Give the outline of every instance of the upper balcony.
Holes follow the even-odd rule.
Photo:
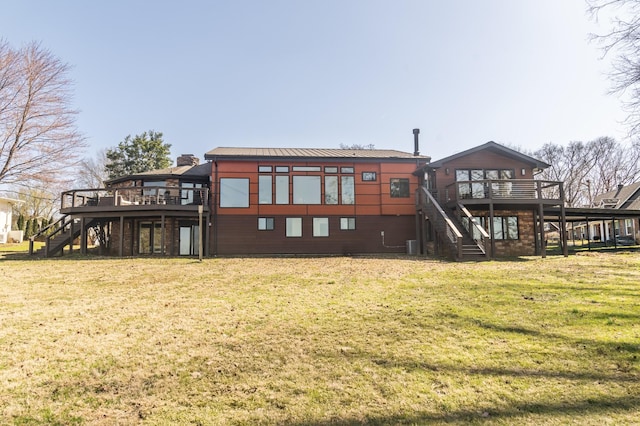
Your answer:
[[[158,186],[101,188],[93,189],[76,189],[64,192],[61,196],[61,206],[60,213],[65,214],[92,214],[104,216],[114,216],[125,213],[129,215],[139,212],[141,213],[198,212],[200,205],[205,213],[209,210],[208,193],[208,188],[204,187],[198,188]]]
[[[533,204],[537,205],[544,204],[562,204],[564,200],[563,182],[555,181],[516,179],[506,180],[488,180],[458,181],[445,187],[445,192],[440,200],[446,205],[455,205],[459,203],[467,205],[474,204],[478,205],[487,204],[509,204],[514,205]]]

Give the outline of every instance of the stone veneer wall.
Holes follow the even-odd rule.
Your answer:
[[[530,256],[535,255],[536,250],[535,237],[534,216],[533,211],[529,210],[525,211],[521,210],[494,210],[494,216],[518,216],[518,228],[519,240],[496,240],[494,257]],[[475,216],[484,216],[486,212],[475,211],[471,213]]]

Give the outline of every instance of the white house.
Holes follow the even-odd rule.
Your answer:
[[[6,243],[12,240],[22,241],[22,231],[12,231],[11,227],[12,223],[12,214],[13,206],[23,202],[20,200],[0,197],[0,243]]]

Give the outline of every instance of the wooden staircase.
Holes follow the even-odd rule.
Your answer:
[[[445,251],[451,258],[457,261],[488,260],[489,258],[487,250],[476,242],[469,234],[455,217],[447,214],[430,192],[422,187],[418,191],[418,196],[416,200],[418,210],[425,212],[427,218],[431,221],[432,227],[438,241],[444,245]]]
[[[49,258],[58,254],[63,255],[65,247],[71,245],[75,239],[81,235],[82,231],[79,219],[75,219],[65,214],[61,219],[41,230],[35,235],[30,238],[30,244],[29,251],[30,255]],[[45,237],[45,245],[36,251],[34,251],[33,244],[35,239],[40,237]],[[95,225],[96,221],[95,218],[85,225],[85,230]]]

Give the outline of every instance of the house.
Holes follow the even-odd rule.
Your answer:
[[[545,223],[546,210],[555,206],[562,210],[559,220],[564,222],[564,203],[563,182],[535,180],[536,173],[550,166],[532,157],[491,141],[425,165],[415,173],[420,177],[421,187],[418,208],[420,244],[422,252],[431,250],[448,252],[458,259],[468,258],[534,255],[546,255]],[[562,240],[566,245],[566,235],[562,234]]]
[[[601,222],[592,222],[587,231],[592,240],[595,235],[599,237],[600,241],[616,243],[621,242],[624,244],[640,242],[640,223],[638,217],[621,217],[622,212],[636,211],[640,210],[640,181],[629,185],[618,185],[616,189],[602,194],[597,195],[594,199],[594,207],[604,209],[618,210],[618,213],[612,213],[612,220],[605,220]]]
[[[12,212],[14,206],[23,202],[20,200],[10,198],[0,197],[0,244],[15,241],[21,243],[23,231],[17,230],[12,232]]]
[[[211,253],[223,255],[246,254],[332,254],[405,252],[407,240],[415,239],[415,193],[420,180],[412,172],[429,162],[429,157],[395,150],[360,150],[293,148],[285,149],[253,148],[223,148],[208,151],[204,158],[212,163]]]
[[[554,224],[563,253],[567,255],[567,219],[578,220],[582,213],[565,209],[563,183],[535,178],[549,164],[494,142],[489,142],[433,162],[418,151],[418,129],[414,129],[414,153],[395,150],[355,150],[299,148],[254,148],[218,147],[206,153],[202,165],[194,155],[181,155],[175,167],[122,177],[108,181],[105,188],[68,190],[61,195],[62,218],[44,248],[44,254],[50,256],[60,252],[74,239],[79,238],[80,250],[86,252],[90,235],[96,238],[102,253],[123,256],[152,255],[328,255],[392,253],[439,254],[458,260],[530,255],[545,256],[550,222]]]
[[[415,194],[420,181],[413,172],[431,159],[427,156],[394,150],[360,150],[293,148],[230,148],[220,147],[205,153],[206,163],[200,164],[191,154],[179,157],[176,167],[123,177],[105,182],[106,188],[68,190],[61,195],[61,212],[63,216],[41,253],[48,256],[59,253],[74,239],[79,238],[80,250],[86,253],[88,237],[95,234],[103,253],[124,256],[149,255],[196,255],[202,250],[203,255],[288,254],[299,255],[368,253],[405,253],[408,240],[415,240]]]

